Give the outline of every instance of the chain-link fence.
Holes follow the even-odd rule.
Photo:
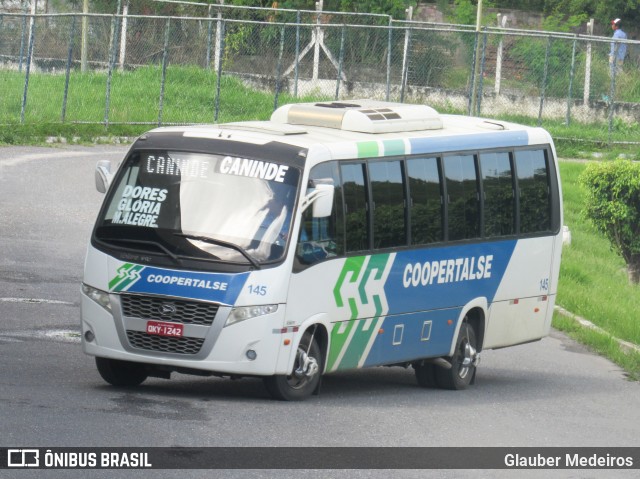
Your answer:
[[[201,16],[179,17],[62,14],[54,15],[0,14],[0,124],[59,122],[170,124],[223,122],[267,117],[274,108],[286,102],[365,98],[428,104],[443,112],[462,113],[542,125],[550,129],[557,137],[606,142],[640,142],[640,100],[639,41],[612,44],[608,38],[488,28],[480,32],[465,26],[394,21],[386,16],[359,16],[314,12],[267,12],[249,9],[232,10],[218,6],[204,9]],[[610,53],[618,53],[626,47],[623,64],[609,64]]]

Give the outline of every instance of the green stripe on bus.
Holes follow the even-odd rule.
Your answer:
[[[404,140],[383,140],[384,150],[384,155],[389,156],[404,155],[406,152],[405,144]]]
[[[137,265],[129,270],[129,277],[124,281],[117,285],[115,289],[119,291],[123,291],[127,289],[131,285],[136,282],[140,279],[139,272],[146,268],[143,266]]]
[[[356,329],[355,333],[352,338],[342,359],[335,369],[348,369],[357,368],[358,364],[364,353],[370,340],[371,336],[378,331],[374,328],[378,320],[372,320],[367,331],[362,330],[368,320],[359,320],[354,322]]]
[[[359,257],[352,257],[347,259],[340,274],[333,291],[335,301],[336,305],[340,308],[344,306],[344,300],[341,293],[341,289],[348,273],[352,272],[349,282],[354,283],[358,280],[362,266],[366,258],[364,255]],[[356,310],[356,315],[351,318],[353,319],[358,316]]]
[[[340,333],[339,331],[343,323],[336,323],[333,328],[331,334],[331,348],[330,348],[327,360],[327,370],[330,371],[334,370],[336,362],[346,343],[355,322],[353,321],[348,321],[345,328],[344,332]]]
[[[114,289],[119,283],[127,279],[127,273],[134,265],[130,263],[125,263],[117,269],[118,275],[109,282],[108,286],[110,290]]]
[[[382,279],[386,266],[390,256],[389,254],[385,254],[381,255],[377,255],[371,256],[366,269],[360,281],[358,289],[362,304],[368,304],[370,299],[367,295],[366,287],[369,277],[374,270],[375,272],[374,278],[378,281]],[[374,298],[378,296],[375,294]]]
[[[379,147],[377,141],[369,141],[365,142],[357,142],[358,154],[358,158],[362,158],[375,157],[379,156]]]

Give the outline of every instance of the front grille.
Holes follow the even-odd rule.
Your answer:
[[[132,347],[151,351],[172,353],[185,354],[197,354],[200,350],[204,342],[204,338],[179,337],[167,337],[163,336],[149,335],[145,332],[128,330],[127,333],[128,340]]]
[[[180,322],[184,324],[190,324],[210,326],[214,319],[219,307],[219,304],[214,304],[194,301],[176,300],[171,300],[163,298],[133,295],[121,295],[121,302],[123,314],[126,317],[139,318],[147,320],[163,320],[175,322]]]

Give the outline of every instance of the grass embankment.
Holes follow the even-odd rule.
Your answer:
[[[160,95],[162,80],[162,69],[158,66],[147,66],[128,71],[114,71],[110,80],[109,101],[107,107],[107,91],[108,75],[104,71],[83,73],[76,70],[71,71],[63,122],[65,79],[64,71],[53,73],[32,73],[29,80],[23,123],[21,114],[26,74],[8,70],[0,70],[0,144],[42,143],[45,138],[58,136],[90,143],[93,138],[107,136],[135,136],[158,124],[187,123],[215,123],[216,102],[218,102],[218,123],[252,119],[267,119],[274,108],[275,83],[262,85],[267,91],[252,90],[235,77],[222,75],[218,92],[217,75],[212,71],[198,67],[170,66],[166,72],[162,109],[160,113]],[[603,145],[589,140],[621,142],[640,141],[640,123],[628,124],[614,117],[611,133],[607,122],[593,123],[572,122],[568,125],[562,120],[544,120],[544,125],[555,138],[577,139],[582,141],[560,140],[556,145],[562,156],[573,157],[576,150],[597,149]],[[313,96],[295,98],[288,94],[279,94],[278,105],[296,101],[331,100],[336,93],[333,87],[325,91],[316,91]],[[500,119],[537,126],[537,118],[509,115]],[[443,113],[465,113],[450,109],[437,107]],[[627,149],[630,155],[635,155],[635,150]]]
[[[30,77],[23,124],[21,118],[25,76],[15,71],[0,70],[0,144],[26,144],[41,143],[48,137],[76,138],[81,142],[91,142],[93,138],[105,136],[135,136],[157,125],[161,118],[162,124],[215,123],[216,102],[218,102],[218,123],[246,120],[268,119],[274,108],[274,93],[251,90],[238,79],[227,76],[221,77],[219,97],[215,72],[197,67],[173,67],[167,69],[161,110],[160,96],[162,73],[161,68],[152,66],[112,74],[108,108],[106,90],[108,75],[104,72],[72,73],[70,77],[64,121],[62,122],[65,82],[65,74],[35,74]],[[279,105],[294,101],[290,94],[280,94],[278,100]],[[317,101],[323,97],[302,97],[296,101]]]
[[[565,224],[569,226],[572,234],[572,245],[564,247],[560,276],[557,303],[566,309],[589,320],[612,335],[607,335],[583,328],[571,319],[556,315],[553,325],[612,360],[622,367],[635,379],[640,379],[640,353],[625,352],[611,336],[628,341],[640,346],[640,285],[629,285],[624,261],[611,251],[608,241],[592,227],[581,213],[585,191],[579,184],[578,178],[586,166],[580,163],[562,162],[560,167],[563,185]]]

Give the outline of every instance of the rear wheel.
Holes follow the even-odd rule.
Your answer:
[[[148,373],[146,368],[143,364],[106,358],[96,357],[96,366],[102,378],[108,383],[114,386],[127,387],[138,386],[148,378]]]
[[[277,375],[264,378],[265,385],[270,394],[276,399],[291,401],[298,401],[303,400],[312,395],[319,385],[323,361],[321,350],[314,336],[307,331],[301,340],[296,353],[296,357],[293,369],[290,375]]]
[[[444,389],[459,390],[466,389],[472,381],[474,377],[478,359],[476,335],[473,327],[465,320],[461,326],[458,336],[453,356],[448,359],[451,364],[451,368],[447,369],[439,366],[435,366],[435,378],[439,387]]]

